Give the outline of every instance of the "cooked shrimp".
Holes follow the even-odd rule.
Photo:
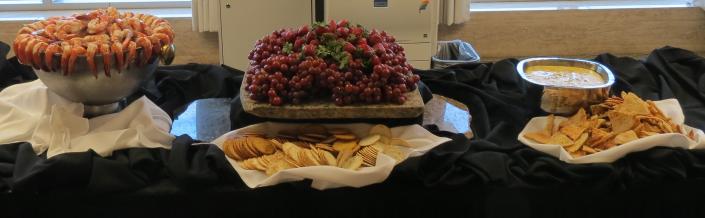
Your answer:
[[[154,27],[153,31],[156,35],[156,33],[160,33],[168,35],[171,41],[175,40],[174,39],[174,35],[173,31],[170,27],[160,26],[155,28]]]
[[[118,11],[115,7],[108,7],[106,11],[107,11],[107,15],[113,18],[119,18],[120,16],[119,12]]]
[[[37,30],[30,27],[26,26],[22,27],[17,33],[18,34],[30,34]]]
[[[123,47],[121,43],[112,43],[111,48],[112,51],[115,55],[117,61],[116,66],[118,73],[121,73],[121,71],[125,64],[124,59]]]
[[[87,25],[87,32],[90,34],[94,34],[101,33],[105,32],[110,22],[112,21],[110,17],[106,15],[102,15],[97,18],[90,20]]]
[[[153,36],[159,39],[162,45],[167,45],[172,43],[172,42],[169,36],[165,34],[161,33],[156,33],[151,36]]]
[[[55,24],[50,24],[45,27],[39,35],[50,39],[52,40],[56,40],[56,38],[55,34],[57,30],[57,28]]]
[[[61,46],[62,46],[62,53],[60,65],[62,69],[64,75],[68,75],[69,73],[68,64],[72,49],[73,46],[68,42],[63,42]]]
[[[109,77],[111,76],[110,71],[111,65],[112,67],[111,61],[113,54],[111,53],[110,46],[108,43],[104,43],[99,45],[100,54],[101,54],[103,58],[103,62],[104,72],[107,77]]]
[[[152,15],[148,15],[143,19],[145,24],[149,26],[150,25],[156,20],[156,17]]]
[[[89,42],[86,47],[86,51],[85,53],[88,66],[89,67],[91,72],[97,77],[97,71],[95,61],[95,54],[97,50],[98,46],[95,42]],[[73,59],[73,55],[72,53],[72,57]]]
[[[82,38],[86,42],[88,42],[106,43],[110,41],[110,36],[106,34],[100,34],[98,35],[88,35]]]
[[[60,40],[67,41],[71,39],[80,36],[78,35],[85,27],[85,25],[81,22],[77,20],[63,20],[57,23],[57,27],[56,38]]]
[[[35,44],[39,42],[40,41],[35,38],[37,37],[31,37],[26,43],[26,44],[23,50],[24,50],[22,54],[21,55],[23,56],[22,61],[23,64],[32,66],[32,50]]]
[[[50,43],[47,47],[45,51],[44,58],[44,63],[47,68],[46,72],[47,71],[55,71],[53,60],[54,55],[61,52],[61,48],[59,44],[55,43]]]
[[[157,55],[161,54],[161,50],[162,44],[160,43],[160,39],[154,36],[148,36],[147,38],[149,39],[152,44],[152,52]]]
[[[123,47],[127,47],[129,42],[133,40],[132,39],[134,35],[133,31],[129,29],[125,29],[127,30],[123,30],[124,34],[125,34],[124,37],[122,44]]]
[[[71,49],[71,56],[69,57],[68,64],[68,73],[69,75],[74,72],[75,68],[75,63],[77,58],[82,55],[86,54],[86,49],[79,44],[80,45],[73,45]],[[95,73],[94,74],[97,78],[97,73]]]
[[[76,19],[81,20],[88,21],[92,20],[96,18],[101,14],[103,14],[103,11],[105,10],[99,9],[83,14],[79,14],[74,16]]]
[[[19,61],[22,62],[22,57],[21,53],[23,52],[24,45],[31,36],[32,38],[32,35],[30,34],[21,34],[17,36],[13,42],[13,46],[12,47],[15,52],[15,54]]]
[[[27,24],[26,27],[30,27],[30,28],[35,30],[42,29],[43,29],[45,25],[43,23],[39,22],[33,22],[35,23]]]
[[[133,17],[128,19],[127,18],[127,23],[133,31],[138,32],[142,32],[143,30],[142,25],[142,21],[138,18]]]
[[[74,19],[70,19],[68,20],[63,20],[57,23],[59,30],[62,30],[67,33],[70,34],[80,33],[82,30],[86,28],[85,24],[79,20]]]
[[[134,17],[134,13],[132,12],[124,12],[121,17],[122,18],[130,18]]]
[[[89,70],[97,77],[98,70],[95,55],[100,54],[103,58],[102,62],[106,76],[111,76],[111,69],[115,65],[119,73],[125,68],[134,63],[139,66],[146,65],[157,55],[161,54],[161,48],[174,42],[174,34],[172,28],[166,20],[148,14],[120,13],[114,6],[81,14],[75,14],[70,17],[51,17],[44,20],[25,25],[20,29],[12,44],[13,49],[19,61],[23,64],[47,71],[62,71],[67,75],[75,71],[77,59],[82,56],[86,56]],[[58,64],[54,64],[57,53],[61,56]],[[140,55],[138,48],[142,50]]]
[[[127,66],[125,67],[129,67],[129,66],[132,62],[136,60],[137,56],[137,46],[136,42],[132,41],[130,41],[128,45],[128,52],[125,65]]]
[[[139,65],[143,65],[148,64],[152,54],[152,44],[148,37],[141,37],[136,40],[136,42],[141,48],[142,46],[142,58],[139,62]]]
[[[44,52],[46,49],[48,45],[46,42],[39,41],[39,42],[35,44],[33,49],[32,50],[32,54],[33,62],[32,60],[33,66],[36,70],[37,69],[47,70],[46,65],[45,67],[42,63],[40,54]]]

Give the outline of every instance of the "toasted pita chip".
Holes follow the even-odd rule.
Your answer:
[[[655,135],[656,135],[660,134],[655,132],[643,131],[644,130],[637,132],[638,137],[641,138],[647,137]]]
[[[634,116],[629,114],[617,111],[610,111],[606,113],[608,117],[609,117],[612,129],[613,132],[620,133],[624,132],[633,128],[636,122]]]
[[[617,145],[614,140],[614,138],[611,139],[602,144],[600,147],[606,149],[604,150],[617,146]]]
[[[525,136],[526,138],[542,144],[547,144],[550,140],[551,138],[552,137],[544,132],[531,132],[533,133],[528,133],[524,134],[524,138]]]
[[[592,134],[591,137],[601,137],[608,134],[609,132],[608,133],[605,129],[599,128],[592,128],[588,131]]]
[[[628,93],[622,92],[622,97],[624,100],[624,102],[614,107],[616,111],[631,115],[647,115],[652,114],[647,103],[633,93]]]
[[[664,119],[668,119],[662,111],[657,107],[653,101],[649,100],[646,101],[646,102],[651,113],[652,114],[660,118]]]
[[[581,157],[586,155],[586,153],[584,151],[580,150],[572,153],[571,152],[571,156],[573,156],[575,158]]]
[[[586,121],[587,120],[587,116],[586,111],[582,108],[580,108],[574,115],[567,120],[564,121],[559,124],[559,128],[561,128],[567,125],[571,124],[582,123]]]
[[[566,148],[567,151],[572,153],[573,152],[580,150],[582,147],[586,147],[584,145],[587,140],[589,136],[589,134],[588,133],[584,133],[582,134],[581,134],[575,142],[575,143],[570,146]]]
[[[597,153],[597,151],[587,146],[583,146],[581,149],[581,150],[587,152],[585,153],[589,154]]]
[[[390,128],[384,125],[374,125],[369,131],[369,135],[377,134],[384,137],[390,138],[392,137],[391,130]]]
[[[575,140],[583,134],[587,128],[579,124],[569,124],[571,125],[564,126],[564,127],[560,129],[560,132],[566,135],[573,140]]]
[[[637,135],[633,130],[629,130],[619,134],[616,137],[615,135],[614,142],[618,145],[625,144],[631,141],[633,141],[639,139]]]
[[[569,138],[569,137],[562,133],[557,133],[553,135],[552,135],[548,143],[549,144],[554,144],[564,146],[568,146],[573,144],[575,142]]]
[[[610,132],[605,135],[593,141],[591,141],[589,146],[594,148],[603,146],[605,144],[613,140],[611,139],[613,138],[618,134],[614,132]]]

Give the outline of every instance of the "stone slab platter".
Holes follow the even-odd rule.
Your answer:
[[[261,117],[283,119],[331,119],[354,118],[412,118],[420,116],[424,113],[424,105],[423,100],[418,89],[405,94],[407,100],[404,105],[392,104],[357,105],[345,106],[336,106],[333,102],[327,101],[310,101],[304,104],[298,105],[273,106],[268,103],[262,103],[251,100],[248,96],[249,92],[245,90],[247,80],[243,80],[240,90],[240,98],[245,112]]]

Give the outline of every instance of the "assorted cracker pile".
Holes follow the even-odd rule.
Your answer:
[[[554,126],[554,115],[549,115],[545,128],[541,131],[524,134],[524,137],[543,144],[553,144],[560,145],[574,157],[578,157],[595,153],[642,138],[658,134],[673,133],[680,133],[686,135],[691,139],[696,141],[695,134],[692,130],[687,133],[682,126],[674,123],[660,111],[653,102],[649,100],[645,101],[634,94],[622,92],[620,97],[613,96],[607,99],[603,103],[590,106],[591,115],[587,114],[585,110],[581,108],[576,114],[559,124],[557,130]]]
[[[404,156],[402,152],[397,146],[411,147],[409,143],[403,139],[391,137],[391,131],[387,126],[377,125],[371,128],[368,135],[360,138],[347,129],[329,129],[320,125],[307,125],[297,130],[279,132],[276,137],[268,138],[260,134],[252,133],[243,133],[226,140],[223,145],[224,154],[237,161],[243,169],[264,171],[267,175],[272,175],[279,171],[292,168],[312,166],[333,166],[353,170],[363,167],[375,166],[378,154],[383,153],[395,159],[398,163]]]

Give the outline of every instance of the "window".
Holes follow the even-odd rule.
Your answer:
[[[101,8],[111,6],[121,8],[189,8],[191,5],[191,0],[0,0],[0,11],[36,10],[63,10],[86,9],[90,9]]]
[[[470,7],[472,11],[509,11],[516,10],[520,11],[527,10],[549,10],[572,9],[617,9],[640,8],[666,8],[689,7],[693,6],[693,0],[472,0],[472,3]]]

